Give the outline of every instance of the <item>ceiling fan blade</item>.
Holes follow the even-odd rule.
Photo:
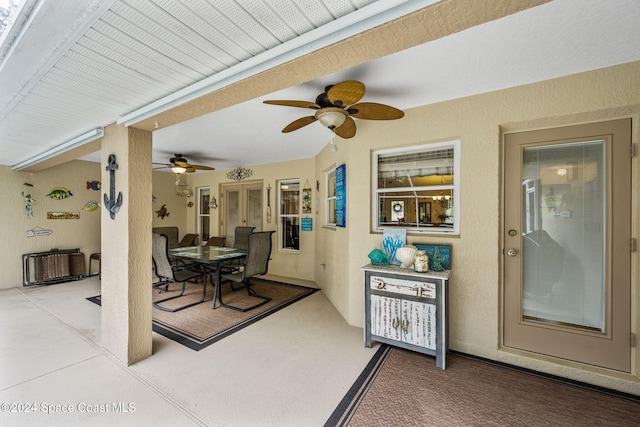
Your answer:
[[[199,170],[215,170],[215,168],[209,166],[203,165],[193,165],[187,162],[187,161],[181,154],[177,154],[169,160],[172,162],[169,164],[154,163],[158,165],[164,165],[160,168],[169,168],[173,170],[173,168],[178,167],[184,168],[186,170],[183,172],[173,172],[180,173],[193,173]]]
[[[355,122],[351,117],[347,117],[344,123],[338,128],[334,129],[334,133],[339,136],[345,139],[351,138],[355,135],[356,131],[356,127]]]
[[[285,133],[291,132],[301,128],[307,125],[316,121],[317,119],[313,116],[307,116],[296,120],[292,122],[283,129],[282,132]]]
[[[359,119],[376,120],[390,120],[402,118],[404,115],[403,111],[387,105],[376,103],[370,103],[361,103],[351,106],[348,110],[351,116]],[[357,112],[352,112],[353,110],[357,110]]]
[[[215,170],[215,168],[203,165],[190,165],[190,168],[192,168],[196,170]]]
[[[317,109],[321,108],[319,105],[313,102],[304,101],[284,100],[267,100],[262,103],[273,105],[288,106],[293,107],[306,108]]]
[[[349,80],[332,86],[327,92],[327,96],[331,103],[339,107],[345,107],[353,104],[359,101],[363,96],[365,92],[365,86],[363,83],[353,80]]]

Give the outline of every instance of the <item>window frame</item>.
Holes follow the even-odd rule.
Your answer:
[[[204,217],[208,218],[209,224],[209,237],[211,237],[211,215],[209,203],[211,200],[211,191],[209,186],[205,186],[201,187],[197,187],[197,197],[196,216],[197,232],[201,243],[208,241],[204,239],[202,227],[202,220]],[[204,191],[208,191],[208,201],[204,207],[206,212],[207,213],[203,213],[203,209],[202,196]]]
[[[278,227],[278,251],[282,252],[299,253],[300,251],[300,244],[301,202],[301,189],[300,178],[292,178],[286,179],[277,180],[276,182],[278,190],[277,195],[277,201],[278,211],[277,215]],[[297,207],[297,213],[292,214],[290,213],[283,214],[282,210],[283,204],[283,185],[289,185],[294,184],[298,186]],[[298,248],[290,247],[286,246],[283,244],[285,232],[283,221],[286,218],[290,218],[294,219],[295,224],[297,227],[297,234]]]
[[[387,229],[405,228],[409,234],[430,235],[460,235],[460,212],[461,208],[460,197],[461,182],[460,159],[460,139],[450,140],[424,144],[372,151],[371,160],[371,198],[372,202],[371,215],[371,232],[379,233]],[[407,153],[415,153],[444,150],[442,149],[453,149],[453,184],[432,185],[417,187],[398,187],[383,189],[378,189],[378,160],[380,156]],[[453,193],[450,199],[449,206],[453,206],[452,227],[414,227],[386,226],[378,222],[381,212],[381,195],[389,193],[413,192],[417,207],[419,198],[415,193],[419,191],[443,191],[449,190]],[[394,198],[408,198],[404,196],[394,196]],[[432,205],[436,201],[432,196],[431,198]]]
[[[337,218],[336,207],[336,167],[333,167],[325,172],[326,193],[325,202],[325,227],[336,228],[337,226],[335,220]],[[330,186],[331,181],[330,177],[333,173],[333,187]],[[331,207],[333,204],[333,216]],[[335,222],[331,222],[331,218],[333,218]],[[330,192],[332,188],[333,192]]]

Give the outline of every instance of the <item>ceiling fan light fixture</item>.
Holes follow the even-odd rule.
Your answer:
[[[185,172],[186,170],[186,168],[179,166],[175,166],[171,167],[171,169],[174,173],[179,174],[181,174]]]
[[[314,114],[316,118],[323,126],[332,130],[341,126],[345,121],[347,117],[348,113],[344,109],[335,107],[326,107],[319,110]]]

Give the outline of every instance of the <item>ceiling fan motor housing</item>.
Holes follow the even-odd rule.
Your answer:
[[[188,163],[186,159],[184,158],[182,154],[174,154],[175,157],[171,158],[170,161],[170,162],[176,164],[174,163],[179,162]]]

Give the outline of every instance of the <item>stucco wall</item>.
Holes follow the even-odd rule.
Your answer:
[[[102,209],[102,196],[108,188],[97,191],[86,188],[88,182],[101,180],[101,164],[77,160],[34,173],[12,171],[10,167],[0,165],[0,196],[3,202],[0,206],[0,226],[7,243],[0,246],[0,254],[6,262],[4,274],[0,278],[0,289],[22,286],[22,272],[21,255],[27,253],[47,251],[53,248],[65,249],[78,248],[85,254],[85,263],[88,271],[90,254],[100,252],[100,210],[91,212],[81,209],[87,201],[94,200],[99,203]],[[187,220],[186,199],[175,194],[175,177],[174,173],[153,172],[153,191],[156,201],[152,206],[153,226],[179,226],[181,238],[187,231]],[[80,212],[80,220],[51,220],[46,218],[49,211],[61,211]],[[62,200],[51,199],[45,196],[55,187],[64,187],[71,190],[73,196]],[[22,191],[30,191],[32,197],[36,202],[33,209],[33,218],[25,216]],[[51,235],[27,238],[26,231],[37,227],[53,230]],[[171,214],[162,220],[156,213],[164,203]],[[24,186],[25,181],[31,183],[33,187]],[[93,262],[93,271],[96,271],[97,263]]]
[[[254,182],[261,179],[263,183],[263,231],[277,230],[278,213],[277,198],[277,180],[298,178],[302,189],[307,180],[312,188],[312,195],[313,207],[311,216],[300,213],[302,217],[311,217],[313,221],[313,231],[300,231],[300,253],[278,251],[278,236],[274,235],[272,255],[269,265],[269,274],[291,277],[306,280],[315,280],[315,238],[318,227],[318,218],[316,214],[316,201],[317,197],[315,163],[314,159],[302,159],[302,160],[261,165],[245,166],[252,170],[252,177],[240,182]],[[220,219],[222,205],[220,197],[220,184],[225,183],[235,183],[226,177],[228,170],[217,170],[210,172],[198,172],[187,176],[189,187],[196,193],[197,187],[209,187],[211,195],[217,199],[218,208],[210,210],[211,231],[213,235],[218,235],[218,224]],[[197,215],[196,206],[187,209],[187,228],[190,233],[196,233],[197,227],[196,223]],[[267,193],[266,188],[271,185],[271,223],[266,222]],[[188,199],[195,202],[195,196]]]
[[[102,163],[107,164],[109,156],[114,155],[118,166],[117,171],[102,170],[102,178],[110,203],[121,201],[117,211],[112,215],[104,208],[101,220],[102,240],[101,345],[122,362],[132,364],[151,355],[152,351],[152,332],[150,326],[152,318],[151,302],[152,264],[151,218],[148,213],[152,203],[152,170],[147,165],[151,164],[152,140],[151,132],[117,125],[106,126],[102,146]],[[110,194],[110,184],[114,184],[115,194]]]
[[[22,254],[27,253],[47,251],[53,248],[64,249],[79,248],[85,255],[85,263],[88,269],[90,253],[100,252],[100,209],[92,212],[82,209],[87,201],[94,200],[101,204],[102,192],[87,189],[87,181],[100,181],[101,172],[99,164],[85,161],[72,161],[72,162],[36,173],[12,171],[10,167],[0,165],[0,229],[2,230],[3,242],[0,246],[0,258],[4,261],[3,272],[0,276],[0,289],[22,286]],[[80,219],[47,219],[47,211],[80,212]],[[59,200],[45,197],[55,187],[64,187],[71,191],[72,197]],[[36,203],[33,209],[33,218],[25,216],[22,192],[29,192]],[[26,231],[38,227],[52,231],[51,235],[27,237]],[[24,186],[25,181],[31,183],[33,187]]]
[[[317,248],[317,259],[330,259],[334,253],[349,253],[347,269],[337,268],[333,275],[319,273],[315,279],[350,324],[359,326],[363,325],[363,286],[361,267],[369,262],[367,254],[381,243],[381,234],[370,232],[370,159],[372,150],[415,145],[433,141],[461,140],[460,212],[461,212],[460,236],[428,236],[408,235],[408,241],[450,244],[453,256],[449,298],[450,306],[450,348],[493,359],[501,359],[553,373],[560,373],[588,381],[640,392],[640,388],[632,377],[618,383],[610,377],[501,352],[500,342],[501,286],[501,157],[502,133],[509,131],[518,131],[628,117],[634,118],[633,140],[637,142],[637,121],[640,110],[640,91],[637,78],[640,73],[640,62],[615,67],[408,110],[402,120],[387,122],[358,121],[358,134],[347,142],[339,142],[338,156],[332,156],[327,147],[317,158],[316,170],[323,170],[342,158],[347,160],[347,175],[348,225],[345,231],[337,230],[333,237],[329,231],[320,230],[318,240],[325,243]],[[637,206],[637,157],[634,161],[634,206]],[[638,274],[634,269],[633,298],[637,298]],[[634,214],[634,224],[638,223],[638,210]],[[633,259],[636,267],[638,257],[637,252]]]
[[[186,204],[190,201],[195,199],[193,197],[189,198],[178,196],[175,189],[176,175],[171,172],[154,171],[152,176],[153,186],[152,191],[155,198],[152,204],[152,227],[178,226],[179,230],[179,238],[182,238],[187,232],[187,211]],[[163,218],[157,213],[164,205],[169,215]],[[181,180],[186,182],[185,176]]]
[[[341,314],[354,325],[362,326],[361,318],[353,322],[348,318],[349,313],[354,311],[353,306],[362,305],[362,294],[358,287],[352,285],[349,279],[349,260],[354,254],[351,249],[349,238],[360,238],[362,234],[351,232],[352,227],[357,227],[367,217],[362,217],[364,211],[368,215],[370,187],[368,179],[356,183],[349,158],[351,140],[346,140],[335,137],[333,150],[329,144],[316,157],[316,167],[320,184],[319,199],[321,203],[316,234],[316,281]],[[346,219],[346,227],[326,227],[326,206],[324,202],[327,196],[325,174],[343,164],[346,165],[346,184],[347,188]],[[356,258],[362,254],[355,254]]]
[[[456,139],[461,139],[460,236],[409,236],[407,241],[451,244],[453,248],[452,271],[450,287],[450,345],[453,349],[639,394],[640,386],[632,376],[611,375],[567,363],[504,351],[500,342],[501,284],[501,149],[503,133],[630,117],[634,119],[633,140],[637,143],[640,112],[640,89],[636,81],[640,73],[640,61],[605,69],[408,110],[402,120],[386,122],[358,121],[357,135],[349,140],[335,139],[338,150],[334,152],[327,146],[313,159],[249,167],[254,171],[251,179],[262,179],[265,186],[271,185],[272,222],[263,224],[266,231],[277,227],[276,179],[299,178],[302,185],[308,179],[313,189],[313,232],[301,232],[301,254],[282,253],[274,250],[269,273],[316,281],[349,324],[363,325],[363,291],[361,267],[369,262],[367,254],[381,243],[381,234],[370,232],[370,159],[372,150]],[[9,266],[0,280],[0,288],[21,286],[20,253],[79,246],[86,255],[100,250],[100,219],[97,213],[81,211],[81,220],[45,220],[47,210],[79,210],[89,198],[100,201],[100,193],[85,190],[87,181],[99,178],[101,171],[99,164],[75,161],[68,164],[32,174],[11,171],[9,167],[0,167],[2,206],[2,228],[7,244],[1,246],[0,251]],[[343,163],[347,164],[347,228],[324,229],[324,171]],[[171,216],[161,220],[154,214],[153,225],[178,225],[185,232],[195,232],[195,208],[180,209],[188,200],[174,195],[173,174],[155,173],[153,193],[158,199],[153,206],[154,211],[166,202]],[[219,202],[219,184],[228,181],[225,171],[201,172],[187,176],[190,187],[208,186]],[[28,181],[35,185],[31,195],[37,200],[34,219],[26,219],[22,209],[22,183]],[[633,160],[633,236],[637,237],[638,211],[638,157]],[[55,186],[65,186],[75,192],[73,198],[57,201],[44,197]],[[638,255],[633,255],[632,283],[634,308],[638,306]],[[36,226],[53,229],[51,236],[26,238],[26,231]],[[633,331],[640,323],[637,309],[633,310]],[[220,209],[212,211],[212,224],[217,224]],[[639,354],[634,352],[633,371],[637,372]],[[322,202],[316,215],[316,198]],[[316,191],[315,181],[320,181],[320,192]],[[266,190],[263,203],[266,208]]]

